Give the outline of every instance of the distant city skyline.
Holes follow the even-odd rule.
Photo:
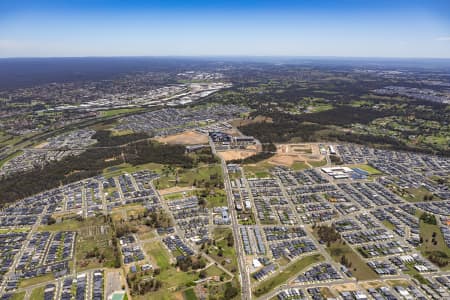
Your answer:
[[[309,56],[423,58],[450,58],[450,1],[438,0],[359,1],[355,0],[331,1],[233,1],[178,1],[174,0],[154,1],[83,0],[79,1],[12,1],[0,0],[0,57],[50,57],[95,56]]]

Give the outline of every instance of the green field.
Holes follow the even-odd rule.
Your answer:
[[[310,265],[321,261],[325,258],[319,254],[313,254],[299,259],[290,264],[283,270],[274,274],[269,278],[263,281],[255,288],[253,292],[255,296],[259,297],[269,292],[279,286],[287,282],[291,278]]]
[[[271,177],[270,170],[270,169],[274,167],[274,166],[264,161],[256,164],[253,164],[243,165],[243,169],[245,174],[247,177],[251,177],[264,178]]]
[[[25,288],[34,285],[54,280],[54,275],[50,273],[51,274],[48,274],[40,276],[22,280],[20,281],[19,286],[21,288]]]
[[[155,292],[148,293],[144,296],[139,296],[135,299],[173,299],[174,294],[170,291],[182,289],[189,286],[193,281],[198,280],[198,273],[194,272],[184,272],[179,270],[170,263],[170,254],[160,241],[156,241],[154,242],[146,242],[144,245],[144,250],[152,259],[160,269],[160,274],[155,276],[155,278],[161,281],[162,285],[161,289]]]
[[[310,166],[304,162],[297,161],[293,163],[291,167],[292,169],[297,171],[298,170],[302,170],[311,168],[310,167]]]
[[[308,161],[309,164],[313,167],[322,167],[326,165],[327,163],[326,159],[319,161]]]
[[[223,274],[227,280],[229,277],[223,270],[218,267],[214,265],[213,265],[206,269],[207,275],[208,276],[219,276]]]
[[[420,220],[420,235],[423,241],[423,242],[418,248],[425,257],[427,257],[430,255],[434,255],[440,257],[444,261],[450,263],[450,248],[448,248],[438,225],[428,224]],[[431,242],[433,238],[432,236],[434,232],[436,234],[435,239],[436,243]],[[441,268],[446,270],[450,269],[448,265]]]
[[[170,265],[170,256],[166,249],[164,247],[160,242],[149,242],[144,244],[144,249],[156,262],[158,266],[161,270],[163,270],[167,269]]]
[[[382,222],[385,227],[391,230],[394,230],[395,228],[394,223],[393,225],[390,221],[386,220],[383,220]]]
[[[27,232],[31,229],[28,227],[24,227],[22,228],[1,228],[0,230],[0,234],[11,233],[20,233]]]
[[[410,202],[419,202],[424,201],[424,197],[427,197],[431,195],[432,193],[425,188],[424,187],[421,187],[417,188],[412,188],[406,189],[406,193],[403,196],[404,199]],[[438,197],[434,196],[433,195],[433,200],[440,200]]]
[[[25,299],[25,292],[17,292],[19,293],[14,293],[10,299],[11,300],[21,300]],[[39,300],[40,299],[44,299],[43,297],[41,298],[30,298],[34,300],[35,299]]]
[[[196,300],[197,298],[193,289],[191,288],[189,289],[188,289],[183,292],[183,296],[184,300]]]
[[[44,295],[45,287],[43,286],[41,287],[40,287],[33,289],[31,294],[30,299],[42,300],[44,299]]]
[[[212,164],[210,165],[203,165],[196,168],[190,169],[186,169],[178,168],[164,174],[160,178],[155,181],[155,187],[158,189],[162,189],[169,188],[177,186],[182,187],[189,187],[194,186],[201,187],[214,186],[214,184],[222,183],[222,172],[220,164]],[[215,179],[210,179],[215,176]]]
[[[379,170],[369,165],[365,164],[356,164],[358,165],[353,165],[350,167],[354,168],[358,168],[365,171],[369,173],[369,175],[379,175],[383,173]]]
[[[226,238],[233,231],[229,228],[215,228],[213,232],[213,239],[216,241],[215,246],[211,245],[207,248],[209,252],[209,256],[210,256],[219,263],[223,265],[224,268],[231,272],[237,272],[237,261],[236,254],[234,246],[230,247],[228,245]],[[222,248],[223,255],[221,257],[219,254],[219,247]],[[230,263],[225,262],[229,259]]]
[[[332,257],[336,262],[341,263],[341,259],[344,255],[351,264],[349,268],[355,278],[359,280],[370,280],[377,279],[378,276],[366,263],[355,251],[342,240],[338,240],[338,241],[331,243],[329,247],[326,248],[327,252],[329,252]]]
[[[207,198],[206,196],[207,206],[209,208],[224,206],[227,206],[227,201],[226,192],[222,189],[214,189],[214,194],[208,194]]]
[[[313,106],[308,109],[309,114],[310,113],[314,113],[328,110],[333,109],[333,105],[329,104],[323,104],[322,103]]]
[[[114,248],[109,245],[109,244],[112,239],[112,233],[110,229],[107,234],[100,234],[100,233],[87,236],[87,235],[81,233],[77,234],[76,247],[75,245],[76,267],[77,271],[82,271],[88,269],[106,267],[114,267],[115,259],[115,255]],[[99,253],[105,257],[101,260],[95,257],[91,258],[86,258],[87,254],[98,248]]]
[[[97,225],[104,225],[104,221],[103,217],[91,217],[80,221],[73,218],[63,220],[63,221],[50,225],[45,225],[39,226],[38,231],[52,231],[50,232],[59,231],[77,231],[85,227],[87,227]]]

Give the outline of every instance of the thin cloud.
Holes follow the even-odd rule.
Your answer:
[[[446,36],[448,37],[439,37],[435,39],[438,41],[450,41],[450,36]]]

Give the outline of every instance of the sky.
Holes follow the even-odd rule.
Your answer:
[[[0,57],[61,57],[106,56],[314,56],[369,57],[442,58],[450,58],[450,0],[295,0],[257,0],[253,1],[187,0],[136,1],[130,0],[70,0],[46,1],[0,0]]]

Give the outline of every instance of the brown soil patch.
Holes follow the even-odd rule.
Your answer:
[[[294,162],[301,161],[299,162],[310,161],[320,161],[324,159],[324,156],[320,154],[319,148],[317,144],[277,144],[277,153],[267,161],[271,164],[278,165],[291,166]]]
[[[224,151],[218,152],[218,155],[224,159],[225,161],[229,161],[239,159],[244,159],[248,157],[252,156],[256,154],[256,151],[252,151],[232,150],[226,150],[228,151]]]
[[[193,145],[200,144],[204,144],[208,143],[208,137],[205,135],[195,132],[191,131],[187,131],[182,133],[173,135],[168,135],[170,136],[156,138],[155,140],[162,143],[173,144]]]
[[[182,187],[174,186],[176,187],[172,187],[164,189],[158,190],[159,194],[162,196],[169,194],[175,193],[179,193],[187,191],[191,191],[194,189],[190,187]]]
[[[333,287],[336,291],[340,292],[345,291],[354,291],[358,290],[358,287],[353,283],[349,283],[347,284],[342,284],[334,286]]]
[[[45,148],[49,143],[48,142],[45,142],[41,143],[35,146],[34,148],[39,149]]]
[[[373,281],[369,282],[364,282],[360,283],[360,286],[366,289],[373,288],[378,288],[385,285],[383,282],[379,281]]]

